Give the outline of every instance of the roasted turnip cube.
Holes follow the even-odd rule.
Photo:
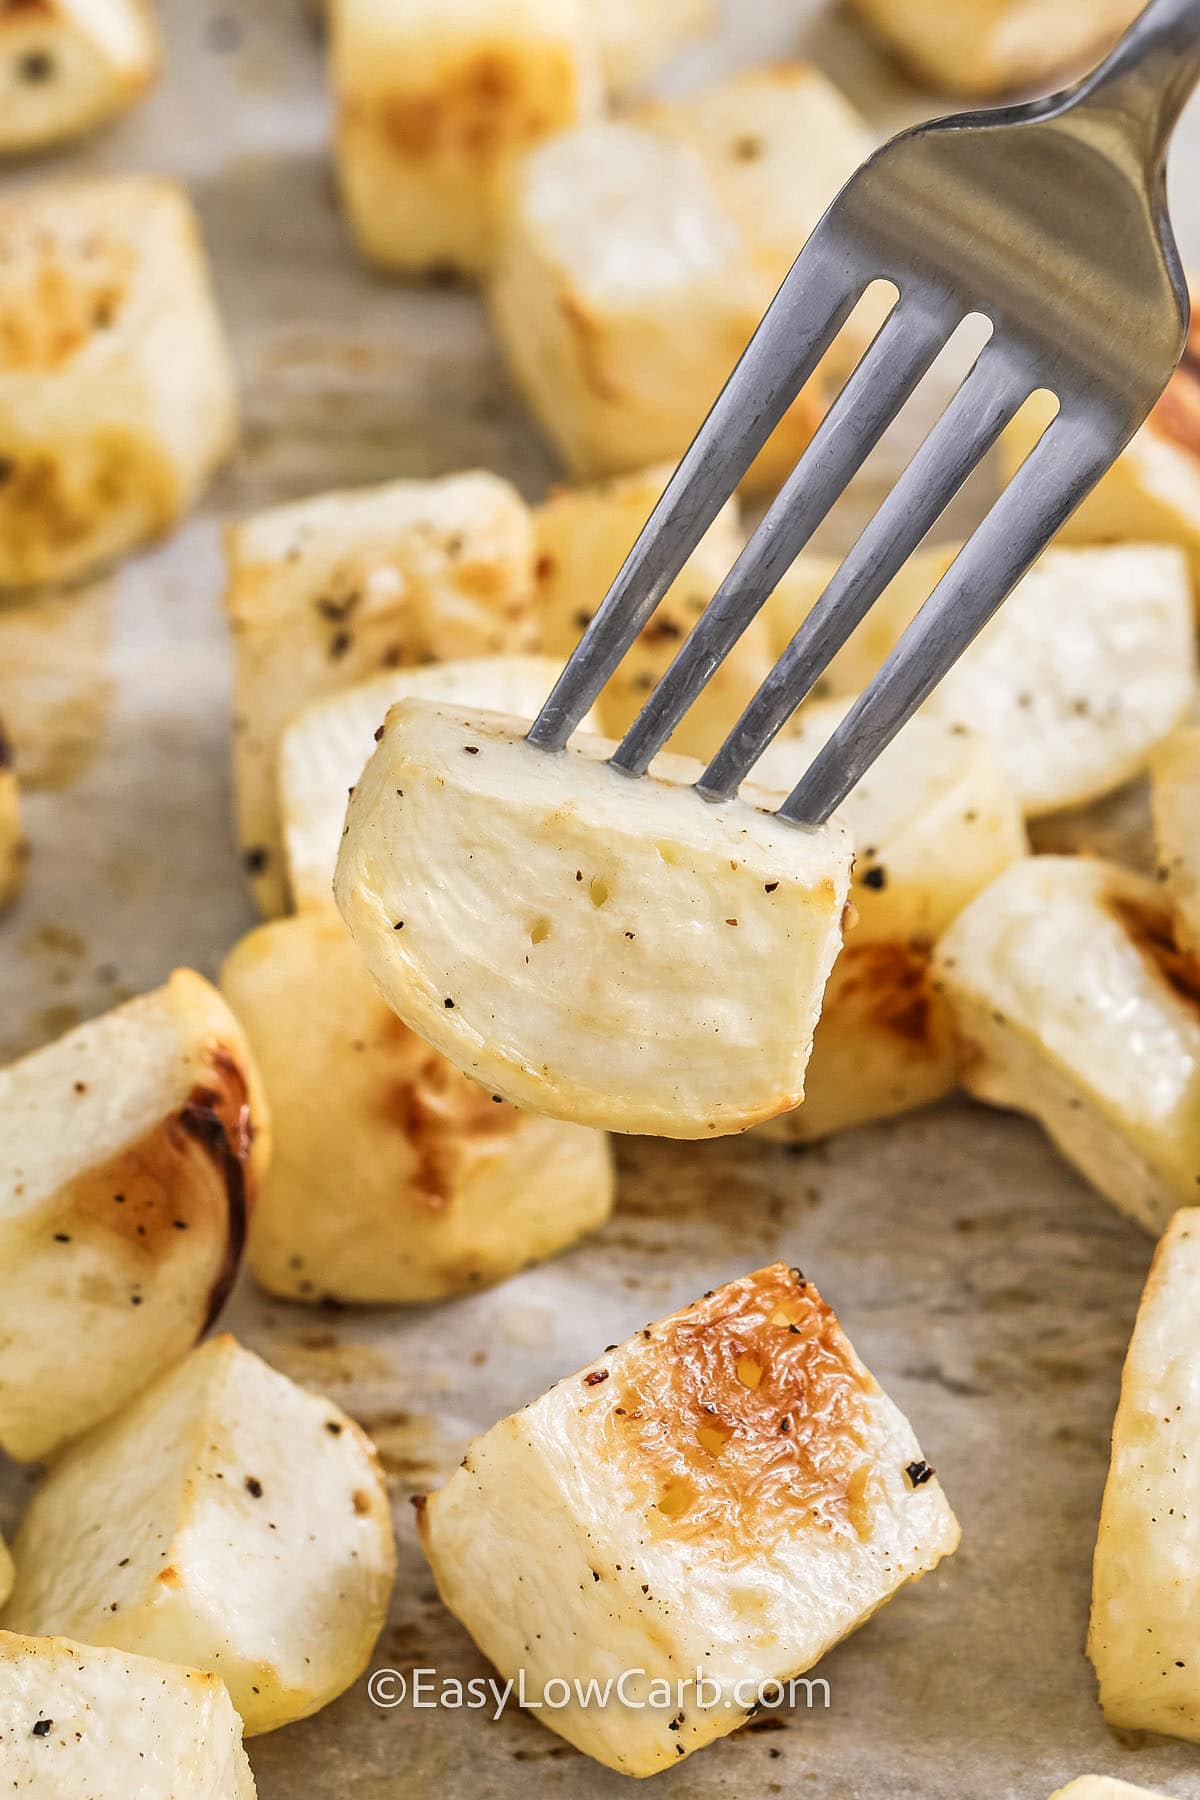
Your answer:
[[[275,773],[279,742],[284,726],[308,705],[382,670],[535,648],[531,513],[511,484],[486,473],[471,473],[430,481],[402,481],[348,493],[331,493],[270,509],[241,522],[227,534],[229,577],[226,604],[234,639],[234,771],[239,834],[243,859],[260,907],[266,915],[282,912],[287,901]]]
[[[603,1222],[611,1209],[615,1175],[604,1134],[500,1103],[401,1023],[380,995],[331,901],[326,909],[258,928],[225,962],[221,985],[246,1028],[270,1099],[278,1147],[256,1209],[249,1256],[257,1278],[269,1291],[291,1298],[371,1303],[428,1301],[503,1278],[530,1261],[554,1254]]]
[[[350,1686],[364,1667],[384,1621],[394,1573],[394,1542],[386,1492],[373,1447],[353,1421],[330,1402],[297,1386],[225,1335],[196,1350],[124,1411],[62,1454],[36,1491],[13,1544],[18,1579],[4,1619],[11,1630],[68,1637],[199,1668],[222,1678],[249,1734],[266,1731],[314,1712]]]
[[[739,800],[714,806],[692,790],[701,766],[683,758],[661,757],[648,777],[634,782],[607,764],[608,741],[577,736],[563,756],[530,746],[520,721],[409,700],[394,709],[350,803],[335,886],[338,905],[384,995],[408,1025],[492,1092],[557,1117],[616,1130],[695,1138],[737,1131],[797,1104],[825,984],[838,949],[851,852],[841,827],[801,830],[758,808],[751,789]]]
[[[232,375],[195,216],[183,191],[171,182],[134,177],[111,177],[18,191],[0,201],[0,589],[79,577],[165,529],[190,508],[234,440],[236,412]]]
[[[779,1264],[733,1282],[618,1346],[470,1444],[461,1468],[420,1510],[421,1536],[444,1600],[505,1677],[524,1670],[526,1692],[537,1695],[551,1682],[613,1684],[607,1705],[573,1701],[537,1716],[580,1749],[625,1774],[650,1775],[740,1726],[765,1687],[797,1678],[904,1586],[956,1549],[959,1528],[908,1423],[858,1359],[831,1309],[799,1272]]]
[[[222,1682],[216,1676],[162,1661],[56,1637],[33,1637],[0,1630],[0,1742],[6,1786],[43,1800],[255,1800],[255,1784],[242,1743],[242,1726]]]
[[[502,8],[480,0],[331,0],[331,64],[337,114],[336,143],[340,181],[354,234],[367,255],[388,267],[418,272],[451,268],[478,273],[491,263],[500,226],[504,177],[514,154],[600,110],[601,94],[598,48],[590,26],[591,0],[507,0]]]
[[[1108,1721],[1117,1728],[1153,1731],[1200,1742],[1200,1403],[1200,1341],[1200,1208],[1177,1211],[1156,1251],[1127,1356],[1112,1440],[1112,1453],[1095,1554],[1089,1653],[1099,1679],[1101,1703]]]
[[[1153,1232],[1163,1231],[1175,1209],[1195,1200],[1200,1170],[1200,969],[1176,948],[1170,916],[1160,886],[1114,864],[1078,858],[1038,855],[1013,865],[968,905],[937,946],[934,972],[953,1008],[966,1054],[965,1083],[981,1099],[1029,1113],[1042,1123],[1060,1149],[1115,1206]]]
[[[157,73],[160,54],[150,0],[10,0],[0,10],[0,155],[36,150],[72,138],[119,115],[140,98]]]
[[[164,987],[78,1028],[0,1072],[0,1447],[19,1459],[39,1459],[128,1404],[159,1372],[184,1356],[219,1311],[238,1268],[253,1197],[270,1155],[266,1103],[243,1032],[219,994],[197,974],[179,970]]]

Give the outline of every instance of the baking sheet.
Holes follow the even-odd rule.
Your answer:
[[[373,1665],[470,1678],[486,1669],[463,1631],[441,1608],[414,1537],[408,1497],[448,1473],[470,1437],[614,1340],[723,1280],[779,1256],[804,1265],[836,1305],[857,1348],[914,1422],[964,1526],[961,1552],[824,1661],[830,1708],[770,1715],[656,1780],[655,1792],[697,1800],[782,1794],[819,1800],[1040,1800],[1073,1775],[1092,1769],[1200,1800],[1200,1751],[1108,1733],[1082,1651],[1092,1550],[1120,1369],[1152,1243],[1081,1185],[1031,1125],[958,1102],[797,1154],[744,1141],[698,1146],[624,1142],[620,1209],[600,1237],[496,1290],[433,1308],[355,1313],[286,1307],[242,1285],[225,1322],[277,1366],[349,1407],[376,1437],[391,1479],[401,1555],[394,1607]],[[406,288],[366,274],[351,253],[332,198],[320,53],[297,0],[166,0],[167,80],[141,113],[88,147],[2,178],[3,186],[87,167],[173,172],[188,180],[202,214],[245,396],[243,447],[202,510],[173,539],[92,588],[0,614],[0,708],[16,739],[33,854],[26,896],[0,927],[0,1055],[8,1058],[189,963],[207,974],[252,920],[229,827],[227,643],[219,609],[221,518],[334,485],[491,465],[537,496],[552,469],[511,394],[473,293]],[[373,1707],[363,1683],[317,1718],[250,1744],[262,1800],[608,1797],[628,1789],[524,1715]],[[803,0],[730,0],[722,40],[681,60],[676,86],[775,54],[805,50],[830,69],[883,131],[932,110],[845,21]],[[1142,807],[1137,797],[1041,828],[1044,839],[1137,851]],[[1186,179],[1200,160],[1200,119],[1193,111],[1177,151],[1176,207],[1184,243],[1200,261],[1200,211]],[[0,1522],[11,1528],[31,1477],[0,1468]],[[829,541],[844,544],[866,499],[839,514]]]

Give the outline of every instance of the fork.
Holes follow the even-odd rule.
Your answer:
[[[993,328],[974,365],[695,786],[706,799],[729,799],[1020,408],[1039,389],[1056,395],[1059,408],[1040,439],[858,700],[778,810],[796,824],[823,824],[950,668],[1143,423],[1182,356],[1190,304],[1166,205],[1165,157],[1173,128],[1200,74],[1200,0],[1152,0],[1107,60],[1075,87],[1046,100],[939,120],[893,138],[852,177],[811,235],[527,735],[534,746],[561,750],[865,292],[876,281],[890,282],[899,297],[775,500],[610,760],[629,776],[642,775],[965,318],[981,313]]]

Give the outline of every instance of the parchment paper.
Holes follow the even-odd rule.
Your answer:
[[[857,1348],[914,1422],[964,1526],[962,1551],[824,1662],[831,1708],[769,1716],[655,1781],[662,1796],[865,1800],[1043,1800],[1061,1782],[1090,1769],[1200,1800],[1200,1750],[1157,1739],[1139,1745],[1105,1730],[1083,1652],[1092,1550],[1120,1369],[1152,1243],[1085,1188],[1030,1124],[958,1102],[797,1155],[745,1141],[701,1146],[624,1142],[620,1210],[599,1238],[490,1292],[433,1308],[390,1312],[309,1311],[271,1302],[244,1283],[225,1321],[280,1368],[348,1406],[377,1438],[393,1484],[401,1564],[392,1614],[374,1663],[468,1677],[485,1670],[464,1632],[440,1607],[413,1533],[408,1497],[450,1471],[470,1436],[629,1332],[715,1284],[781,1255],[804,1266],[836,1305]],[[227,647],[220,611],[219,520],[249,508],[337,485],[484,465],[511,475],[535,498],[552,467],[508,388],[476,297],[468,290],[412,289],[368,275],[353,256],[333,202],[320,50],[298,0],[166,0],[167,79],[139,114],[86,148],[1,177],[4,186],[88,167],[174,172],[188,180],[201,210],[244,390],[244,444],[201,513],[166,543],[87,591],[0,613],[0,708],[17,742],[33,854],[26,896],[0,927],[0,1054],[8,1058],[189,964],[209,974],[251,920],[229,825]],[[529,1717],[372,1707],[363,1685],[315,1719],[250,1745],[263,1800],[612,1797],[627,1783],[576,1754]],[[729,0],[723,40],[685,58],[671,77],[678,86],[761,57],[803,50],[830,69],[883,132],[940,106],[907,86],[851,25],[807,0]],[[1137,796],[1087,818],[1051,822],[1047,841],[1132,846]],[[1200,261],[1200,217],[1189,179],[1200,162],[1200,119],[1193,113],[1176,152],[1176,212],[1185,244]],[[0,1469],[0,1520],[11,1529],[32,1476]],[[863,501],[841,512],[828,542],[845,543]]]

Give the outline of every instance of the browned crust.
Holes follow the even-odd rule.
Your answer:
[[[569,49],[546,46],[540,50],[536,72],[530,69],[528,51],[517,57],[504,45],[482,46],[442,75],[434,88],[388,95],[369,108],[350,100],[346,109],[348,122],[373,115],[382,136],[395,156],[410,162],[455,158],[479,169],[492,165],[512,149],[541,138],[561,122],[557,112],[540,97],[547,91],[570,92],[574,85],[574,62]]]
[[[249,1102],[248,1084],[238,1059],[225,1048],[215,1045],[209,1055],[214,1081],[212,1086],[197,1084],[177,1119],[177,1129],[203,1148],[223,1183],[227,1207],[227,1229],[223,1259],[211,1286],[208,1311],[198,1336],[203,1337],[220,1316],[238,1273],[247,1238],[254,1191],[251,1155],[255,1132]]]
[[[800,1272],[780,1263],[731,1283],[640,1335],[623,1354],[615,1374],[606,1428],[613,1454],[645,1490],[648,1520],[653,1529],[689,1539],[709,1539],[705,1552],[735,1560],[798,1530],[851,1531],[863,1538],[870,1530],[870,1469],[865,1402],[874,1385],[855,1357],[832,1310]],[[608,1372],[598,1368],[583,1379],[592,1387],[606,1383]]]
[[[467,1158],[480,1147],[502,1148],[522,1124],[522,1114],[509,1103],[496,1100],[488,1091],[464,1075],[393,1016],[389,1015],[380,1035],[380,1049],[393,1064],[382,1081],[376,1114],[383,1123],[399,1129],[417,1157],[410,1196],[434,1213],[451,1205],[460,1187]]]
[[[901,1038],[909,1048],[932,1047],[935,1037],[929,975],[932,946],[926,939],[846,943],[835,967],[831,996],[826,1005],[845,1004],[868,1024]]]
[[[207,1077],[196,1084],[181,1109],[99,1167],[87,1171],[62,1191],[54,1222],[56,1241],[68,1247],[77,1234],[102,1234],[119,1239],[123,1246],[122,1269],[129,1272],[128,1288],[113,1289],[112,1304],[138,1306],[151,1297],[154,1275],[187,1233],[200,1232],[220,1240],[221,1254],[198,1335],[203,1336],[219,1315],[236,1275],[244,1248],[253,1193],[250,1153],[254,1135],[245,1076],[236,1054],[216,1043],[207,1054]]]
[[[116,513],[136,502],[151,528],[159,528],[171,518],[177,499],[175,479],[168,467],[128,432],[113,431],[92,436],[86,467],[70,478],[61,460],[50,450],[0,442],[0,532],[10,564],[37,580],[44,574],[40,563],[47,550],[75,551],[102,531]]]
[[[1168,909],[1120,896],[1109,899],[1109,908],[1143,956],[1179,997],[1194,1007],[1200,1008],[1200,958],[1179,948],[1175,937],[1172,917]]]
[[[527,608],[527,596],[521,592],[510,594],[513,574],[505,564],[489,557],[478,557],[455,566],[455,586],[462,592],[477,600],[489,602],[506,602],[501,611],[509,618],[519,618]]]
[[[33,20],[55,21],[59,16],[59,9],[54,0],[0,0],[0,27],[9,22],[23,25]]]
[[[44,226],[33,229],[32,220],[1,241],[0,246],[13,266],[0,301],[0,371],[48,375],[64,368],[97,332],[112,328],[128,296],[137,267],[133,247],[121,237],[85,229],[59,235]]]

